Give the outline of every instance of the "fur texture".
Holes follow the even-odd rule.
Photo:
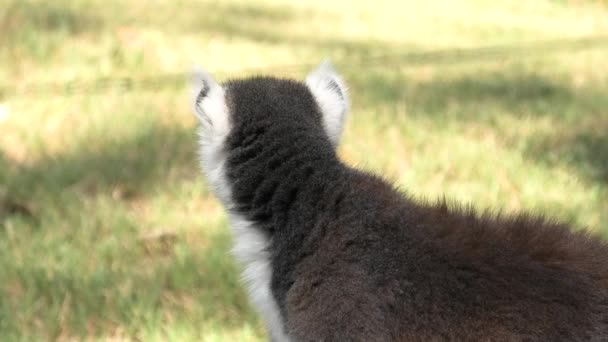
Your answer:
[[[381,178],[346,166],[338,159],[335,151],[348,107],[347,93],[342,80],[329,65],[323,65],[308,76],[305,83],[265,77],[231,81],[221,86],[205,73],[195,79],[194,109],[201,122],[201,160],[207,178],[227,210],[235,241],[234,252],[244,267],[243,277],[248,286],[251,299],[267,324],[274,341],[608,341],[608,248],[605,243],[582,232],[574,232],[566,225],[530,215],[508,216],[481,214],[441,202],[430,204],[415,200],[397,191]]]

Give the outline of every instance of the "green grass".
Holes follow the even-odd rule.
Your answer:
[[[490,209],[539,211],[608,237],[608,38],[608,8],[605,1],[523,1],[453,0],[364,2],[336,1],[281,2],[273,0],[232,1],[49,1],[17,0],[0,3],[0,318],[1,341],[83,340],[204,341],[261,341],[265,333],[238,281],[238,268],[229,255],[230,239],[224,214],[202,180],[197,163],[195,121],[189,111],[187,89],[178,76],[197,62],[223,79],[252,74],[259,70],[276,75],[303,78],[310,65],[330,56],[349,84],[354,105],[339,153],[350,163],[386,175],[407,191],[426,198],[443,196]],[[102,81],[107,78],[134,78],[132,88]]]

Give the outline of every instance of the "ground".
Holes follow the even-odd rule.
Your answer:
[[[386,175],[405,191],[429,199],[441,197],[510,212],[524,210],[544,213],[608,237],[608,7],[605,1],[494,0],[360,1],[175,1],[8,0],[0,3],[0,329],[2,340],[263,341],[265,330],[249,304],[238,279],[238,268],[229,255],[230,238],[224,213],[205,185],[197,165],[196,122],[190,112],[185,73],[197,62],[221,79],[261,73],[300,78],[319,61],[330,57],[349,85],[353,104],[340,153],[348,163]]]

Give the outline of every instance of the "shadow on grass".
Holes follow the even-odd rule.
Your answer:
[[[575,95],[569,87],[534,74],[521,74],[517,75],[496,73],[460,77],[456,79],[446,79],[438,78],[427,84],[420,85],[409,97],[413,106],[425,108],[425,112],[436,113],[455,113],[463,119],[481,119],[492,115],[497,112],[509,112],[515,115],[526,116],[551,115],[560,116],[563,108],[573,106],[583,113],[590,109],[588,99]],[[450,110],[456,108],[460,110]]]
[[[99,15],[85,4],[80,2],[15,0],[8,0],[0,4],[0,46],[0,58],[3,64],[7,64],[11,73],[16,74],[22,73],[30,74],[32,70],[22,65],[24,60],[34,59],[39,63],[45,63],[68,38],[85,33],[97,33],[106,25]],[[5,91],[0,90],[0,99]]]
[[[428,119],[437,125],[483,125],[497,132],[509,131],[514,145],[525,146],[524,153],[529,159],[551,165],[564,165],[576,171],[582,177],[591,182],[608,183],[608,116],[606,112],[608,105],[607,89],[597,85],[575,88],[570,81],[556,77],[549,78],[531,71],[517,71],[511,70],[468,73],[458,73],[454,76],[442,75],[423,80],[397,72],[387,72],[386,68],[374,68],[366,71],[365,76],[352,73],[347,78],[352,81],[355,104],[370,109],[372,114],[380,104],[392,108],[393,116],[404,112],[393,108],[402,105],[407,106],[407,115],[412,118]],[[558,123],[554,130],[544,130],[532,136],[522,137],[512,127],[501,127],[503,115],[522,122],[521,127],[530,118],[546,119]]]
[[[194,128],[153,123],[130,136],[114,140],[97,136],[86,137],[73,151],[43,158],[29,165],[18,165],[0,150],[0,178],[1,182],[0,201],[0,278],[7,279],[0,287],[1,297],[10,299],[0,302],[0,315],[14,312],[0,322],[4,337],[12,336],[16,339],[45,340],[65,339],[76,336],[138,337],[185,326],[202,339],[202,326],[220,326],[224,329],[239,329],[246,325],[256,328],[255,316],[251,311],[238,279],[238,273],[229,254],[230,238],[226,229],[219,229],[215,232],[204,232],[206,220],[202,217],[202,225],[167,236],[148,238],[112,225],[121,222],[123,214],[117,213],[118,218],[106,217],[112,231],[98,231],[95,208],[77,202],[100,196],[121,201],[162,191],[181,181],[200,177]],[[19,263],[12,259],[11,250],[23,258]],[[46,206],[56,207],[59,217],[46,210]],[[104,210],[120,210],[119,205]],[[38,261],[42,250],[47,256]],[[113,192],[121,190],[118,198]],[[81,211],[75,215],[68,212]]]
[[[165,125],[152,125],[123,140],[110,140],[100,144],[97,140],[104,138],[92,136],[86,139],[71,151],[63,154],[44,157],[30,165],[14,166],[4,171],[4,177],[7,181],[7,195],[23,201],[29,201],[40,192],[59,194],[64,190],[71,190],[82,196],[91,196],[119,187],[134,195],[153,191],[158,186],[181,179],[199,177],[196,149],[195,127],[189,128]]]
[[[555,133],[534,139],[530,143],[527,152],[533,158],[544,161],[550,165],[556,165],[565,164],[573,168],[578,170],[579,175],[588,180],[606,185],[608,185],[608,115],[601,116],[598,114],[594,117],[581,120],[581,123],[565,131]]]
[[[0,286],[0,291],[5,299],[0,304],[0,312],[16,314],[5,317],[1,324],[4,337],[11,336],[36,340],[63,340],[81,336],[104,336],[117,338],[127,336],[141,340],[148,334],[161,334],[185,327],[193,334],[203,338],[205,326],[221,325],[225,329],[240,329],[247,323],[251,328],[256,326],[255,317],[237,279],[237,271],[230,258],[226,257],[230,239],[225,233],[209,234],[208,247],[201,249],[194,248],[179,240],[162,253],[145,251],[134,241],[123,241],[101,262],[92,259],[101,257],[96,253],[80,256],[66,267],[50,267],[44,263],[29,262],[22,267],[4,266],[4,273],[8,280]]]
[[[103,26],[103,22],[100,17],[94,14],[93,11],[85,11],[84,8],[78,8],[73,6],[69,6],[65,3],[47,2],[37,2],[13,0],[4,5],[5,10],[3,15],[0,19],[0,27],[3,32],[3,36],[8,38],[12,35],[17,35],[24,30],[32,30],[40,32],[44,34],[56,32],[64,32],[71,35],[97,30]]]
[[[589,88],[575,89],[563,81],[549,80],[536,74],[494,74],[479,75],[453,80],[436,80],[415,90],[408,96],[410,105],[415,109],[420,107],[424,112],[437,114],[443,119],[475,122],[488,124],[500,131],[497,122],[497,115],[508,115],[524,120],[530,117],[544,117],[566,123],[568,125],[556,125],[555,130],[537,134],[528,139],[526,153],[532,160],[547,162],[551,165],[567,165],[578,172],[582,177],[594,182],[608,183],[608,135],[608,122],[605,110],[608,105],[607,99],[600,90]]]
[[[309,26],[312,18],[321,20],[318,25],[330,25],[340,19],[334,13],[286,5],[258,6],[246,4],[228,4],[218,3],[203,5],[194,13],[205,13],[193,18],[182,12],[176,14],[184,17],[174,29],[207,33],[212,36],[217,34],[235,38],[250,40],[258,43],[287,44],[294,48],[303,47],[313,48],[321,54],[340,57],[343,64],[354,63],[359,67],[374,65],[432,64],[449,64],[485,60],[494,61],[506,57],[527,57],[554,52],[603,47],[608,47],[608,36],[600,35],[574,39],[561,39],[513,44],[461,49],[450,49],[430,51],[420,51],[420,46],[416,45],[375,40],[349,39],[335,35],[312,35],[308,32],[296,29]]]
[[[608,36],[597,36],[575,39],[564,39],[468,49],[449,49],[437,51],[420,51],[419,46],[375,40],[348,39],[339,35],[327,34],[312,35],[301,28],[309,26],[311,19],[318,20],[317,25],[330,25],[341,18],[330,12],[284,4],[261,5],[243,3],[205,2],[184,1],[178,6],[172,3],[151,3],[143,1],[136,1],[125,7],[122,3],[97,4],[75,3],[71,5],[26,1],[12,1],[7,7],[6,14],[0,20],[0,28],[9,33],[4,37],[19,37],[25,32],[34,32],[38,37],[58,32],[74,35],[87,32],[114,31],[121,28],[156,28],[163,32],[178,35],[186,33],[196,33],[201,35],[201,44],[205,44],[216,36],[249,40],[258,43],[288,45],[295,49],[303,47],[313,48],[321,55],[340,58],[342,64],[356,63],[360,66],[368,64],[381,65],[424,64],[448,64],[481,60],[497,60],[506,56],[517,57],[561,51],[571,51],[599,47],[608,47]],[[19,38],[12,42],[19,44]]]
[[[401,74],[398,68],[393,73],[383,68],[371,68],[361,75],[347,71],[357,97],[356,101],[368,106],[380,104],[388,105],[406,101],[411,116],[430,116],[435,119],[452,120],[464,122],[488,119],[505,114],[523,117],[529,116],[538,117],[544,116],[557,118],[578,116],[589,117],[600,113],[608,104],[608,100],[602,95],[602,91],[590,87],[575,89],[565,80],[549,79],[545,76],[533,73],[509,70],[503,72],[489,71],[476,71],[469,73],[459,73],[453,76],[433,76],[428,81]]]

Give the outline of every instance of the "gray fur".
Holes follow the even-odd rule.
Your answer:
[[[226,209],[235,237],[235,252],[244,265],[244,275],[253,302],[267,323],[272,341],[608,341],[608,247],[600,239],[581,232],[575,232],[567,225],[535,215],[502,216],[439,202],[427,203],[410,198],[379,177],[351,168],[340,161],[335,152],[348,107],[345,84],[333,69],[323,66],[310,74],[305,83],[266,77],[232,81],[220,86],[208,80],[209,91],[196,101],[202,110],[194,110],[201,121],[201,150],[203,169]]]

